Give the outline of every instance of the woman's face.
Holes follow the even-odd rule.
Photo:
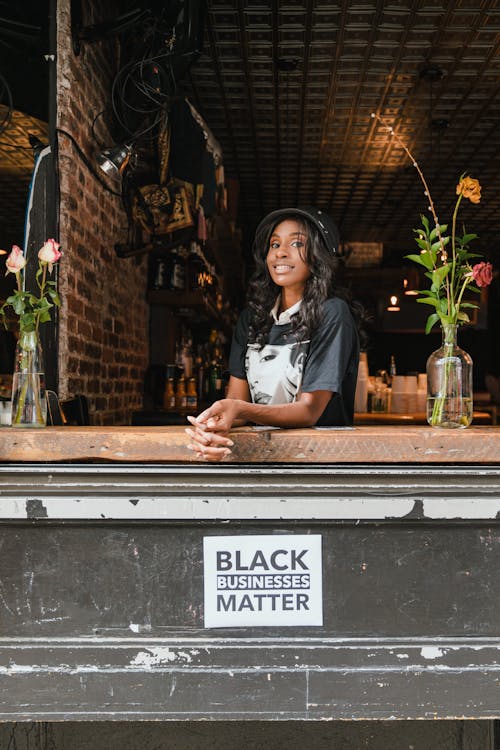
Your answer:
[[[269,272],[274,283],[283,288],[296,291],[301,297],[307,280],[311,274],[310,270],[304,259],[307,239],[303,226],[297,221],[292,219],[286,219],[276,226],[271,236],[266,261]]]

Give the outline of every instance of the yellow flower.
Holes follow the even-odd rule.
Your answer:
[[[468,177],[463,177],[460,181],[456,188],[456,195],[463,195],[464,198],[468,198],[472,203],[476,204],[480,202],[481,196],[481,187],[479,181],[476,179]]]

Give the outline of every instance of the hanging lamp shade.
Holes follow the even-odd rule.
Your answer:
[[[111,176],[118,176],[122,174],[126,167],[130,159],[132,152],[132,144],[126,143],[107,148],[98,154],[97,159],[99,166],[104,173]]]

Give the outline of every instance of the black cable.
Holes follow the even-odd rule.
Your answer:
[[[80,158],[87,168],[104,189],[110,193],[123,199],[122,193],[117,192],[108,187],[108,186],[95,169],[90,161],[83,151],[78,143],[72,134],[65,130],[60,128],[56,128],[56,132],[65,135],[73,144]]]

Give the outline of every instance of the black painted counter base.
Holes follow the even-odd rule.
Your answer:
[[[239,466],[26,464],[0,467],[0,720],[106,719],[268,719],[495,718],[500,712],[497,696],[500,658],[499,551],[500,467],[435,466]],[[322,535],[324,626],[210,629],[203,628],[203,536],[285,533]]]

